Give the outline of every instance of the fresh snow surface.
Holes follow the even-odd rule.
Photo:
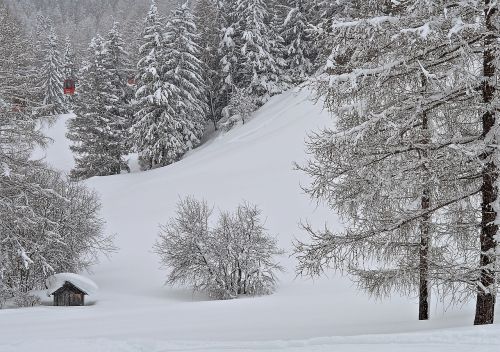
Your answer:
[[[92,294],[97,292],[98,286],[93,281],[86,277],[73,273],[58,273],[47,278],[46,282],[47,290],[47,295],[49,296],[63,286],[65,282],[69,282],[84,292],[88,294]]]
[[[436,301],[432,303],[432,321],[418,322],[416,299],[395,296],[383,301],[374,300],[357,290],[347,279],[330,272],[326,276],[313,280],[294,277],[295,259],[290,256],[293,238],[305,238],[298,225],[301,220],[308,220],[318,228],[326,222],[333,227],[339,227],[339,220],[329,210],[310,201],[299,186],[308,182],[304,174],[293,169],[293,162],[305,161],[304,143],[307,133],[332,123],[328,113],[310,101],[308,92],[286,92],[273,99],[256,113],[251,121],[224,134],[216,136],[175,164],[157,170],[90,179],[87,184],[100,192],[108,232],[115,234],[119,251],[93,268],[90,276],[100,287],[96,304],[84,307],[53,307],[49,305],[35,308],[0,310],[0,352],[70,350],[74,352],[203,351],[371,351],[499,351],[500,331],[498,326],[472,327],[473,303],[448,311]],[[201,294],[194,294],[187,289],[164,287],[165,274],[151,248],[158,234],[158,225],[173,216],[176,202],[186,195],[204,198],[219,209],[230,210],[243,200],[258,204],[267,218],[266,226],[288,253],[280,259],[287,271],[280,275],[281,282],[277,292],[270,296],[223,301],[211,301]],[[46,160],[57,168],[68,171],[72,164],[65,135],[65,123],[69,116],[63,116],[47,132],[56,142],[46,152]]]

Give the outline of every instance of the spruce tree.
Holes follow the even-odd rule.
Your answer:
[[[277,42],[275,34],[268,24],[271,18],[266,1],[260,0],[238,0],[237,5],[235,9],[239,28],[239,36],[235,38],[238,50],[237,76],[236,86],[239,88],[248,88],[251,93],[259,104],[263,104],[273,95],[277,94],[283,90],[283,83],[281,79],[282,71],[276,55],[273,55],[273,44]]]
[[[105,60],[106,56],[102,37],[98,36],[90,43],[88,54],[88,61],[84,63],[82,70],[79,74],[80,80],[79,93],[75,102],[75,117],[69,121],[68,137],[73,143],[71,149],[75,155],[76,166],[71,172],[70,176],[77,180],[91,177],[118,174],[127,167],[123,157],[122,140],[119,127],[121,122],[113,112],[113,108],[114,96],[111,91],[111,83]]]
[[[106,71],[106,84],[105,93],[107,112],[114,119],[110,127],[122,144],[121,150],[121,154],[127,154],[130,142],[129,131],[133,122],[133,113],[132,100],[135,93],[132,87],[128,83],[129,77],[135,77],[135,70],[133,70],[129,59],[129,55],[125,48],[125,43],[118,29],[118,24],[116,21],[106,37],[103,44],[104,52],[104,64]]]
[[[135,116],[135,122],[132,128],[132,138],[135,150],[139,153],[139,159],[142,169],[150,169],[167,165],[177,160],[182,156],[186,149],[183,135],[181,130],[182,124],[177,118],[177,105],[173,98],[180,95],[179,88],[168,81],[165,73],[167,61],[165,53],[164,25],[157,8],[155,0],[153,2],[147,16],[143,36],[144,42],[140,49],[141,58],[138,64],[138,87],[136,93],[137,107],[138,111]]]
[[[186,2],[173,11],[171,17],[166,26],[165,39],[165,56],[166,60],[165,71],[165,77],[167,81],[177,87],[177,92],[172,98],[175,109],[175,116],[180,125],[179,131],[182,135],[186,151],[198,145],[205,126],[205,118],[207,110],[206,97],[206,86],[202,76],[203,64],[200,58],[200,50],[197,42],[199,38],[194,18]]]
[[[67,112],[63,90],[63,84],[64,80],[63,75],[63,65],[61,61],[61,55],[58,49],[58,40],[53,27],[50,27],[48,36],[45,43],[43,50],[44,63],[41,72],[43,95],[44,114],[49,115],[55,115]]]
[[[313,65],[315,52],[311,34],[311,25],[309,16],[312,14],[312,5],[310,0],[295,0],[288,9],[288,13],[284,21],[281,25],[281,34],[285,42],[285,51],[286,67],[293,82],[299,83],[305,80],[313,71]]]
[[[73,46],[69,37],[66,37],[64,53],[62,64],[63,64],[63,79],[66,80],[71,79],[76,82],[76,72],[77,70],[75,62],[75,55],[74,51]],[[68,110],[72,106],[73,102],[73,95],[65,95],[65,99]]]
[[[222,110],[224,107],[224,100],[220,93],[222,88],[223,81],[223,77],[220,66],[221,57],[219,53],[219,49],[221,40],[221,31],[223,26],[221,22],[222,17],[220,13],[220,9],[216,0],[198,0],[194,9],[195,21],[199,36],[197,41],[200,52],[200,58],[203,64],[202,71],[202,76],[206,86],[206,100],[208,105],[207,116],[207,120],[211,120],[216,130],[217,128],[217,123],[222,116]]]

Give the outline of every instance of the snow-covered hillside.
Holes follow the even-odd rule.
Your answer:
[[[302,218],[320,226],[326,221],[333,226],[340,226],[337,218],[327,209],[310,202],[300,189],[300,184],[308,182],[303,174],[293,170],[293,162],[305,160],[304,143],[307,133],[331,122],[327,112],[310,101],[307,92],[288,92],[272,99],[246,124],[212,139],[176,164],[157,170],[90,179],[87,183],[100,194],[103,205],[102,214],[107,222],[107,231],[116,234],[115,242],[120,251],[95,266],[90,277],[100,286],[100,292],[91,299],[97,303],[84,307],[42,307],[0,311],[0,351],[53,351],[61,349],[76,351],[252,351],[469,351],[497,351],[500,344],[500,330],[498,325],[478,328],[471,327],[473,316],[471,306],[465,306],[459,311],[445,311],[437,304],[433,305],[432,321],[418,323],[415,301],[394,296],[390,301],[375,301],[358,292],[349,281],[332,273],[315,281],[294,277],[295,260],[290,256],[293,238],[304,236],[297,225]],[[152,252],[152,246],[157,236],[158,224],[166,222],[172,216],[177,200],[187,195],[203,198],[221,209],[232,209],[243,200],[259,205],[267,219],[266,227],[279,238],[280,246],[288,252],[280,259],[287,271],[280,276],[281,282],[277,292],[270,296],[223,301],[212,301],[187,289],[164,287],[165,273],[159,269],[158,258]],[[65,135],[65,123],[69,116],[63,116],[47,133],[56,142],[45,151],[47,161],[59,169],[68,171],[73,164]]]

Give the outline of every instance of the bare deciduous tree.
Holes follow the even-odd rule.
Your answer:
[[[222,212],[214,229],[209,224],[212,211],[206,202],[188,197],[180,201],[177,208],[177,216],[161,227],[160,237],[155,246],[155,252],[160,255],[162,265],[168,269],[168,284],[178,284],[191,286],[193,290],[202,291],[217,299],[230,299],[242,295],[261,295],[274,293],[277,282],[276,273],[283,269],[273,258],[282,253],[277,247],[276,241],[267,234],[260,219],[260,212],[257,208],[246,203],[240,205],[234,213]]]

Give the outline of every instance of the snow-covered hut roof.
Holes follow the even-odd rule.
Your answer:
[[[48,288],[47,292],[48,296],[52,295],[56,291],[62,287],[67,281],[85,293],[90,294],[94,293],[98,290],[98,286],[90,279],[77,274],[71,273],[60,273],[51,276],[47,278],[46,283],[47,288]]]

